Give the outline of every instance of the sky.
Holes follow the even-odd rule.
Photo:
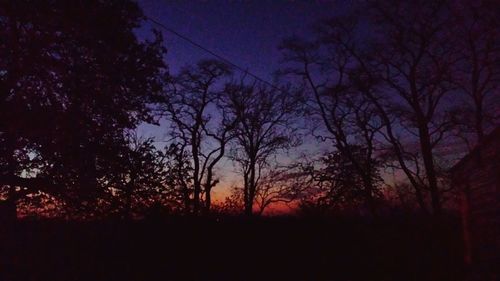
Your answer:
[[[156,0],[139,0],[139,4],[146,16],[157,21],[237,65],[266,80],[272,81],[272,75],[280,66],[280,52],[277,48],[283,39],[292,36],[307,36],[312,25],[319,20],[343,13],[349,8],[349,1],[293,1],[275,0],[231,1],[178,1]],[[139,37],[148,37],[148,31],[153,27],[162,31],[168,52],[166,58],[171,73],[175,74],[183,66],[196,63],[199,59],[213,58],[210,54],[152,23],[148,21],[138,33]],[[227,160],[223,165],[221,173],[226,176],[222,178],[221,186],[215,188],[213,197],[220,199],[227,195],[231,186],[238,183],[237,175],[233,173],[231,163]],[[144,125],[138,129],[142,135],[155,137],[159,141],[167,139],[168,125],[163,121],[160,126]]]
[[[214,52],[264,78],[269,78],[273,71],[279,67],[279,60],[280,54],[277,48],[282,39],[293,35],[306,36],[312,23],[320,19],[329,17],[337,13],[342,13],[349,6],[348,1],[288,1],[280,0],[268,1],[264,0],[242,1],[179,1],[155,0],[140,0],[138,2],[146,16],[156,20]],[[163,31],[168,51],[167,59],[171,70],[175,72],[180,67],[186,64],[193,63],[202,58],[210,57],[210,55],[170,33]]]

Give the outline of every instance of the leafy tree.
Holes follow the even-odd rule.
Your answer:
[[[126,147],[125,132],[144,121],[150,122],[154,121],[150,106],[162,89],[161,77],[167,72],[162,58],[165,52],[160,34],[156,32],[152,41],[140,42],[133,32],[140,24],[143,16],[136,3],[129,1],[100,1],[72,2],[55,0],[51,1],[19,1],[3,2],[0,12],[0,74],[0,185],[8,187],[9,198],[15,198],[16,187],[26,193],[35,193],[39,191],[66,198],[74,202],[91,202],[104,192],[101,181],[112,169],[112,159]]]
[[[171,143],[166,149],[165,154],[167,158],[165,162],[166,166],[165,168],[167,173],[165,186],[173,193],[173,199],[169,202],[174,208],[182,211],[185,213],[191,213],[192,202],[191,200],[193,191],[192,160],[186,150],[186,145],[183,143]]]
[[[168,155],[154,146],[154,139],[150,138],[140,138],[134,130],[128,134],[129,147],[118,155],[113,169],[113,173],[106,177],[106,183],[108,187],[112,192],[111,200],[118,201],[123,217],[129,218],[149,207],[156,202],[166,202],[176,199],[173,193],[174,188],[167,183],[170,170],[166,170]]]

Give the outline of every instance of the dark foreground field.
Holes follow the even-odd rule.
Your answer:
[[[51,221],[19,221],[8,227],[2,225],[0,231],[0,280],[66,280],[219,280],[330,280],[335,281],[372,280],[463,280],[459,225],[453,220],[448,219],[439,223],[431,223],[425,218],[401,217],[390,219],[368,220],[340,218],[327,220],[286,218],[272,218],[248,220],[235,218],[216,219],[168,218],[133,222],[103,221],[90,223]]]

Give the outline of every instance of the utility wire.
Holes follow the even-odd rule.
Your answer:
[[[234,63],[222,56],[204,47],[200,44],[196,42],[184,35],[170,28],[158,21],[150,17],[145,16],[147,19],[169,32],[186,41],[196,47],[200,49],[221,60],[227,64],[237,69],[250,76],[263,83],[264,83],[277,90],[282,91],[280,88],[253,73]]]

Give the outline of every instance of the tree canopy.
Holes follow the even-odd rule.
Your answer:
[[[129,148],[124,134],[142,122],[154,122],[150,104],[156,101],[162,89],[162,77],[168,72],[164,60],[165,51],[160,33],[155,33],[152,41],[139,41],[133,30],[140,26],[143,16],[136,3],[129,1],[97,1],[75,2],[55,1],[11,1],[3,4],[0,13],[0,122],[0,185],[8,188],[8,193],[14,196],[13,186],[18,186],[26,193],[42,191],[53,195],[87,201],[93,200],[101,193],[112,163],[120,152]]]

